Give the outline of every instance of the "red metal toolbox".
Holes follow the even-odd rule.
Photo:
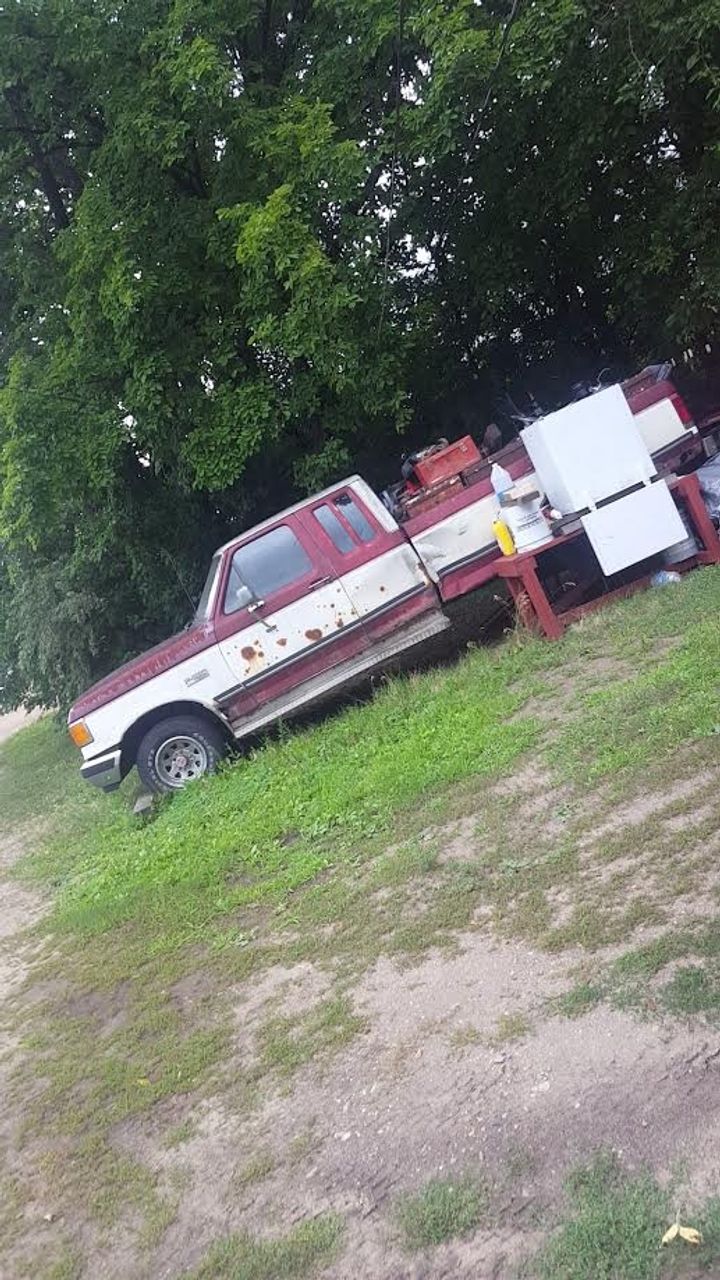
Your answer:
[[[414,469],[417,480],[422,486],[432,486],[445,479],[457,475],[466,468],[480,460],[480,453],[473,439],[468,435],[414,462]]]

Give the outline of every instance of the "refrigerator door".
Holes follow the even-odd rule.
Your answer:
[[[659,481],[582,517],[582,524],[605,575],[613,574],[663,550],[686,537],[686,531],[674,501],[664,481]]]

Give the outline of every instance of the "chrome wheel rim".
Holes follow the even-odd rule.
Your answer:
[[[162,743],[156,752],[154,761],[156,773],[164,785],[173,789],[178,789],[203,776],[208,770],[208,754],[204,744],[195,738],[184,736],[175,736]]]

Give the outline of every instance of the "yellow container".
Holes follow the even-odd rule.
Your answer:
[[[498,544],[503,554],[507,556],[514,554],[516,549],[512,535],[506,523],[498,516],[493,523],[492,528]]]

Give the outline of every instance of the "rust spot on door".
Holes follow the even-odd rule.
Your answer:
[[[386,591],[386,587],[384,585],[380,585],[379,590],[382,594],[383,593]]]
[[[265,659],[264,652],[257,643],[257,646],[248,645],[241,648],[240,652],[245,665],[245,675],[250,675],[257,674],[263,670],[265,666]]]
[[[322,631],[317,628],[313,628],[305,631],[305,635],[307,639],[313,642],[319,641],[322,637]]]
[[[283,637],[279,637],[276,642],[278,646],[283,647],[287,646],[287,638]]]
[[[336,627],[339,629],[343,628],[345,624],[342,617],[335,618]]]

